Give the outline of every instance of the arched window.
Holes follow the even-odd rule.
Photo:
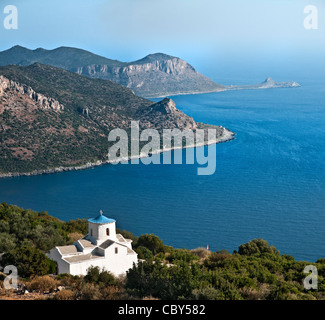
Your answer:
[[[115,254],[118,254],[118,248],[115,248]]]
[[[109,232],[109,228],[106,228],[106,235],[109,236],[111,234]]]
[[[93,236],[93,231],[94,230],[90,229],[90,235]]]

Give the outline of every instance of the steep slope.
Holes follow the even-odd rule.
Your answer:
[[[31,50],[18,46],[16,46],[8,50],[0,52],[0,65],[4,66],[11,64],[22,65],[26,66],[36,62],[62,68],[92,78],[96,78],[110,80],[127,87],[131,89],[138,95],[144,97],[154,97],[181,94],[221,91],[224,87],[214,82],[197,71],[192,66],[182,59],[161,53],[153,54],[149,55],[142,59],[132,62],[127,63],[108,59],[80,49],[66,47],[62,47],[52,50],[47,50],[40,48],[35,50]]]
[[[192,129],[196,130],[197,126],[195,121],[190,117],[186,115],[182,112],[176,108],[175,102],[168,98],[166,98],[161,101],[148,107],[148,108],[141,110],[137,113],[138,116],[141,120],[140,126],[143,128],[152,126],[158,130],[161,130],[165,128],[177,128],[181,130]]]
[[[224,87],[214,82],[197,71],[189,64],[185,61],[179,58],[170,56],[165,54],[157,53],[159,54],[152,54],[138,61],[128,63],[128,65],[107,67],[109,66],[95,65],[81,67],[71,70],[88,77],[108,79],[132,89],[138,95],[145,97],[153,97],[183,94],[222,91]]]
[[[56,171],[85,166],[90,162],[106,162],[109,144],[107,140],[108,133],[115,128],[123,129],[129,132],[131,120],[140,121],[140,129],[152,128],[160,130],[164,128],[196,129],[198,124],[190,117],[178,110],[173,102],[169,99],[156,103],[137,96],[129,89],[110,81],[97,79],[92,79],[61,69],[37,63],[26,67],[13,65],[5,67],[0,67],[0,174],[13,173],[35,173],[50,172],[55,168],[60,168]],[[222,130],[218,130],[218,134],[222,135]]]

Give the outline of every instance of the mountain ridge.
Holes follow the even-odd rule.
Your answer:
[[[82,49],[67,47],[61,47],[50,50],[40,48],[32,50],[19,46],[15,46],[7,50],[0,52],[0,66],[10,65],[13,64],[26,66],[37,62],[61,68],[92,78],[97,78],[114,81],[131,89],[137,94],[146,98],[196,92],[198,93],[202,92],[221,91],[225,87],[214,82],[197,71],[188,63],[180,58],[162,53],[157,53],[149,54],[143,58],[132,62],[123,62],[106,58]]]
[[[108,149],[110,145],[107,138],[110,131],[117,128],[130,132],[131,121],[139,121],[140,131],[148,128],[157,130],[168,129],[190,129],[194,131],[198,128],[212,127],[216,129],[216,140],[224,137],[225,129],[219,126],[209,126],[195,122],[193,118],[178,110],[172,100],[167,98],[157,103],[135,95],[132,90],[108,80],[94,79],[81,76],[75,73],[51,66],[35,63],[28,66],[11,65],[0,68],[0,177],[48,173],[87,168],[107,162]],[[129,156],[139,156],[139,154],[129,154]]]
[[[207,93],[230,90],[282,88],[296,87],[301,86],[293,81],[287,82],[268,82],[266,86],[264,82],[259,84],[242,86],[240,85],[226,86],[215,82],[199,72],[190,64],[184,60],[161,52],[149,54],[141,59],[129,62],[124,62],[107,58],[82,49],[63,46],[50,50],[39,48],[32,50],[17,45],[7,50],[0,52],[0,66],[13,64],[27,66],[37,62],[43,64],[49,65],[71,71],[90,78],[109,80],[131,89],[137,95],[146,98],[153,98],[177,95]]]

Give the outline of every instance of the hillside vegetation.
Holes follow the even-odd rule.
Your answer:
[[[289,255],[282,254],[264,240],[256,239],[239,246],[238,250],[231,253],[224,250],[212,252],[203,248],[191,249],[178,249],[165,245],[162,240],[152,234],[136,236],[129,232],[119,230],[124,236],[133,240],[133,246],[142,262],[130,269],[125,278],[114,278],[109,272],[95,268],[90,269],[87,276],[83,277],[67,275],[47,276],[55,270],[55,263],[47,258],[44,253],[56,245],[63,245],[71,243],[87,232],[87,223],[86,219],[66,222],[61,221],[43,212],[37,212],[2,203],[0,207],[0,249],[3,253],[1,265],[13,264],[17,266],[21,281],[29,290],[45,293],[41,298],[62,299],[188,299],[223,300],[250,300],[267,299],[271,300],[298,299],[324,299],[325,289],[324,283],[325,259],[320,259],[314,263],[318,271],[318,290],[304,290],[303,280],[307,275],[302,271],[310,262],[297,261]],[[1,293],[3,297],[14,294],[3,289]],[[58,286],[64,286],[63,290],[57,291]]]
[[[196,129],[197,125],[193,119],[176,108],[174,103],[169,99],[156,103],[137,96],[129,89],[108,80],[90,79],[68,71],[46,65],[34,64],[26,67],[12,65],[0,68],[0,174],[13,173],[42,173],[58,168],[74,168],[86,165],[90,163],[104,162],[108,160],[108,148],[115,142],[108,142],[108,133],[113,129],[118,128],[130,132],[131,121],[140,121],[140,131],[148,128],[155,129]]]

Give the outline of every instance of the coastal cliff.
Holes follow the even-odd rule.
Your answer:
[[[195,68],[185,61],[179,58],[160,53],[149,55],[140,60],[120,66],[96,65],[83,66],[71,70],[87,77],[95,78],[108,79],[132,89],[136,94],[147,98],[154,97],[162,97],[170,95],[184,94],[224,91],[224,86],[214,82],[197,71]]]
[[[167,98],[156,103],[137,96],[129,89],[108,80],[91,79],[62,69],[36,63],[27,67],[17,66],[0,67],[0,115],[1,119],[0,132],[0,176],[5,177],[21,175],[30,175],[84,169],[107,163],[107,154],[110,144],[107,139],[109,132],[116,128],[122,129],[129,133],[132,121],[139,121],[140,130],[155,129],[160,132],[164,129],[177,129],[181,130],[214,127],[216,131],[215,143],[234,138],[228,135],[226,140],[224,128],[217,126],[210,126],[195,122],[195,120],[178,109],[173,101]],[[129,157],[136,157],[141,155],[129,153]],[[153,152],[161,152],[160,149]]]

